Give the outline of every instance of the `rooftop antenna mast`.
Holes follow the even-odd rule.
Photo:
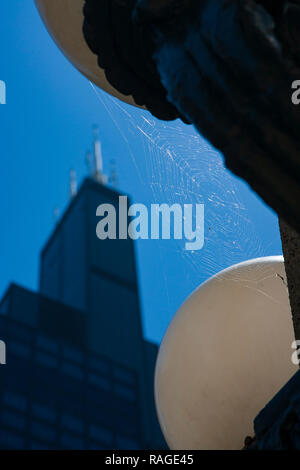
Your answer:
[[[105,174],[104,176],[103,169],[103,165],[102,152],[101,143],[99,137],[99,128],[96,126],[93,127],[94,141],[94,168],[93,175],[95,179],[99,182],[103,184],[107,184],[107,178]]]
[[[72,199],[76,196],[77,192],[77,178],[76,171],[73,169],[71,169],[70,172],[70,199]]]
[[[60,209],[59,207],[55,207],[53,211],[54,220],[55,224],[57,224],[60,216]]]
[[[115,159],[112,159],[110,162],[110,173],[109,182],[113,187],[117,187],[118,183],[118,178],[116,166],[116,162]]]
[[[86,154],[85,161],[87,169],[87,172],[89,176],[92,176],[93,174],[93,156],[91,152],[89,151],[87,151]]]

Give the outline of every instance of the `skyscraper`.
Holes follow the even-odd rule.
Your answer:
[[[0,303],[0,339],[5,341],[7,348],[7,364],[0,366],[0,448],[27,449],[157,449],[166,448],[156,417],[153,394],[153,375],[157,349],[156,345],[145,340],[143,336],[135,263],[134,247],[131,239],[117,240],[99,240],[96,236],[96,209],[99,204],[108,203],[113,204],[118,214],[119,193],[105,186],[98,178],[87,178],[68,206],[43,249],[41,255],[39,293],[34,293],[15,285],[11,285]]]

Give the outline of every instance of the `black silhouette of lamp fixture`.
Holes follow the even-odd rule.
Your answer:
[[[39,12],[49,32],[59,47],[72,64],[92,82],[105,91],[123,101],[139,107],[147,108],[152,114],[161,119],[166,120],[176,119],[179,115],[178,111],[166,100],[166,92],[160,81],[152,56],[155,47],[151,42],[150,36],[140,24],[135,24],[132,20],[132,13],[136,4],[136,0],[35,0]]]

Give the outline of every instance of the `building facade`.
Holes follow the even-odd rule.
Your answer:
[[[89,177],[84,182],[78,193],[72,200],[41,253],[39,293],[34,293],[15,285],[11,285],[0,303],[0,338],[5,341],[7,348],[6,365],[0,367],[0,448],[27,449],[162,449],[166,446],[159,427],[154,406],[153,381],[154,368],[158,347],[143,338],[133,243],[131,239],[117,240],[99,240],[96,235],[96,210],[99,204],[108,203],[113,204],[118,214],[119,194]]]

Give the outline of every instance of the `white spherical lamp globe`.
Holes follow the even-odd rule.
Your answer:
[[[186,300],[171,322],[160,348],[155,372],[155,397],[159,419],[166,440],[171,449],[195,449],[220,450],[243,449],[245,436],[254,436],[253,421],[257,414],[298,369],[291,359],[294,336],[283,257],[268,257],[245,262],[226,269],[203,284]]]

